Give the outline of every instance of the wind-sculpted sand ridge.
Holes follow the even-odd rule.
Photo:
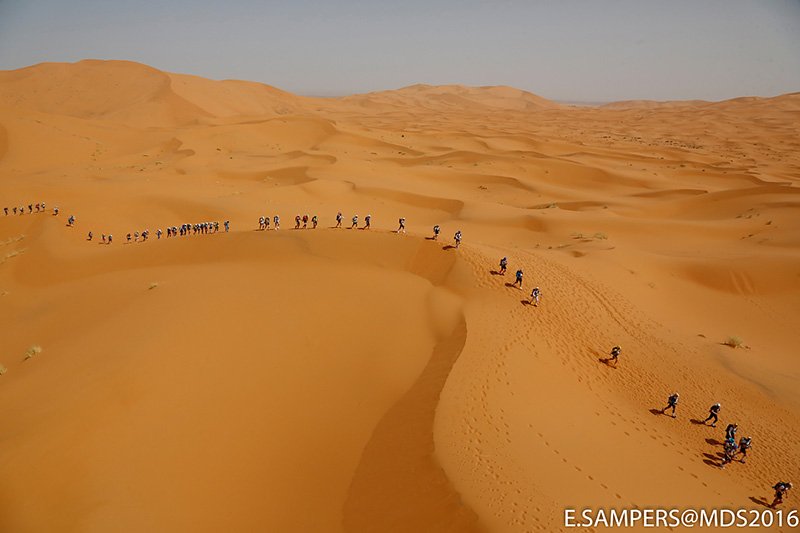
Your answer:
[[[463,328],[458,319],[458,307],[452,296],[441,294],[425,278],[441,281],[454,257],[426,252],[421,257],[419,247],[434,247],[418,238],[398,242],[396,236],[383,234],[241,233],[104,251],[87,264],[32,248],[8,272],[29,295],[36,295],[3,320],[30,337],[35,331],[52,356],[48,365],[8,361],[8,369],[30,377],[4,389],[5,413],[23,412],[37,423],[24,431],[21,426],[4,438],[8,456],[58,441],[61,474],[50,472],[73,488],[53,511],[32,520],[15,504],[23,492],[5,493],[5,526],[12,529],[52,528],[67,516],[78,529],[106,528],[124,517],[128,528],[161,527],[215,530],[223,523],[239,529],[279,523],[290,529],[338,529],[345,500],[358,499],[347,486],[379,417],[400,397],[411,399],[433,371],[441,388],[449,364],[459,355],[450,328]],[[403,448],[410,450],[410,433],[419,432],[420,446],[416,453],[434,469],[431,427],[436,403],[435,389],[410,402],[428,414],[428,429],[415,414],[405,421],[402,415],[395,428],[404,435]],[[26,464],[7,465],[6,479],[19,488],[35,481]],[[49,399],[27,409],[32,387],[47,386]],[[84,303],[66,315],[58,310],[72,294],[85,294]],[[201,519],[195,510],[203,501],[228,509]],[[367,453],[378,464],[395,464],[393,449]],[[195,475],[187,475],[191,464],[206,465],[197,475],[218,481],[198,486]],[[423,371],[437,336],[445,335],[428,366],[444,364],[441,370]],[[80,480],[71,476],[87,462],[102,469]],[[124,485],[108,488],[106,474],[127,477]],[[163,491],[173,491],[183,496],[164,502],[164,492],[152,486],[157,475]],[[408,500],[405,511],[417,521],[428,520]],[[86,514],[80,502],[105,501],[99,510]],[[293,301],[306,302],[306,310],[295,313],[284,313]],[[297,346],[291,341],[301,330],[315,333]],[[137,339],[118,346],[127,329],[137,330]],[[202,286],[202,304],[188,296]],[[391,301],[392,313],[371,312]],[[247,319],[230,310],[250,308]],[[38,490],[45,500],[60,493]],[[381,348],[395,334],[394,349]],[[384,495],[385,506],[395,501],[395,494]],[[335,446],[329,452],[312,451],[319,446]],[[367,382],[377,396],[370,398],[364,388]],[[362,295],[352,289],[361,285],[370,295]],[[58,377],[82,370],[69,381]],[[328,515],[315,502],[327,501]],[[414,492],[399,496],[411,500],[420,496]],[[67,336],[44,332],[71,331]]]
[[[792,480],[800,468],[796,341],[800,312],[800,138],[797,94],[721,102],[625,103],[600,107],[570,107],[504,87],[423,86],[338,98],[305,98],[251,82],[206,80],[126,62],[89,61],[71,65],[50,63],[0,74],[0,210],[0,295],[0,477],[0,531],[561,531],[564,507],[762,507],[777,480]],[[746,462],[720,467],[725,426],[733,421],[754,443]],[[156,238],[156,231],[204,221],[230,222],[230,231]],[[717,428],[700,424],[715,401],[723,404]],[[318,216],[317,229],[293,229],[297,215]],[[675,419],[660,412],[675,391],[681,394]],[[279,215],[282,229],[259,230],[258,218]],[[605,360],[613,345],[623,347],[617,366]],[[517,268],[525,270],[522,290],[512,285]],[[542,289],[539,306],[529,304],[533,286]],[[508,256],[508,273],[499,276],[498,261]],[[395,233],[403,216],[409,234]],[[454,248],[457,229],[465,240]]]

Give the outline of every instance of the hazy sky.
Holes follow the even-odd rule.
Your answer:
[[[800,90],[800,0],[494,0],[294,0],[290,1],[212,0],[0,0],[0,69],[13,69],[44,61],[73,61],[88,58],[136,60],[164,70],[220,79],[233,78],[264,82],[303,95],[332,95],[395,88],[416,83],[486,85],[510,85],[558,100],[595,101],[636,98],[667,99],[695,98],[720,99],[744,95],[773,95]]]

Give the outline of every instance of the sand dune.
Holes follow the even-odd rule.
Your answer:
[[[565,507],[715,507],[760,509],[776,480],[793,478],[800,469],[800,399],[795,345],[800,313],[800,132],[797,94],[716,102],[626,102],[600,107],[568,107],[509,87],[413,86],[394,91],[321,99],[299,97],[266,85],[166,73],[130,62],[88,61],[0,72],[0,207],[23,208],[24,214],[0,214],[0,441],[0,531],[559,531]],[[719,468],[724,426],[733,421],[755,443],[747,463]],[[155,230],[187,223],[229,220],[231,232],[156,239]],[[331,229],[340,210],[347,228],[353,215],[372,215],[372,229]],[[724,405],[717,429],[697,424],[716,401]],[[658,413],[674,390],[682,394],[676,420]],[[297,214],[318,215],[318,229],[292,230]],[[282,230],[258,231],[259,216],[281,215]],[[624,349],[617,368],[601,362],[615,344]],[[126,243],[127,233],[150,229],[149,241]],[[523,291],[510,285],[516,268],[525,270]],[[533,285],[543,290],[539,307],[527,304]],[[509,274],[494,272],[502,256],[509,258]],[[394,234],[401,216],[407,219],[408,235]],[[456,229],[465,235],[460,249],[451,248]],[[27,212],[36,202],[46,202],[45,212]],[[114,244],[102,245],[100,235],[114,234]]]
[[[603,104],[602,107],[606,109],[644,109],[671,108],[687,106],[696,107],[710,104],[710,102],[703,100],[689,100],[667,101],[643,100],[625,100]]]
[[[461,111],[467,108],[484,108],[518,111],[531,111],[545,109],[556,109],[562,106],[554,102],[525,91],[506,86],[472,87],[457,85],[434,86],[419,84],[395,90],[376,92],[342,98],[342,102],[380,110],[395,108],[413,108],[440,111]]]

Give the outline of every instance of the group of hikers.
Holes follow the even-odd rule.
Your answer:
[[[295,217],[295,222],[294,229],[308,229],[310,221],[311,229],[317,229],[319,222],[318,215],[309,216],[308,214],[301,215],[297,214]],[[274,215],[270,221],[270,216],[260,216],[258,222],[259,230],[265,231],[273,228],[276,230],[280,230],[280,215]],[[358,229],[367,230],[371,229],[372,216],[368,213],[363,220],[363,226],[359,226],[359,215],[352,215],[351,224],[348,229]],[[332,229],[336,229],[343,228],[344,215],[340,210],[335,217],[335,223]],[[403,216],[398,219],[398,227],[394,233],[398,233],[406,234],[406,220]],[[463,237],[463,233],[459,230],[454,233],[454,244],[453,248],[459,248]],[[441,229],[439,225],[433,226],[433,236],[430,240],[438,240]]]
[[[459,248],[463,237],[461,230],[457,230],[454,235],[454,248]],[[441,229],[439,225],[433,225],[433,235],[430,240],[438,240]],[[399,227],[396,233],[405,233],[405,219],[401,218],[399,221]]]
[[[27,204],[27,213],[29,214],[46,212],[46,206],[45,202],[39,202],[37,203]],[[18,207],[4,207],[3,210],[5,216],[14,215],[25,215],[26,206],[20,206]],[[75,220],[75,216],[70,216],[67,225],[71,226],[74,225]],[[53,209],[53,215],[55,216],[59,215],[59,207],[55,206]]]
[[[27,204],[27,210],[28,214],[46,212],[46,204],[43,202],[39,202],[34,204]],[[2,208],[5,216],[14,215],[21,215],[25,214],[25,206],[21,206],[17,207],[15,206],[11,208],[7,207]],[[56,206],[54,209],[54,215],[58,215],[58,209]]]
[[[337,212],[335,219],[334,229],[338,228],[342,228],[343,216],[342,212]],[[371,214],[367,214],[364,218],[364,226],[360,229],[364,229],[366,230],[371,228],[371,224],[372,218]],[[359,229],[358,224],[359,219],[358,215],[353,215],[349,229]]]
[[[736,434],[738,430],[738,424],[734,423],[730,423],[726,428],[725,433],[725,439],[723,443],[723,457],[720,466],[722,469],[728,464],[732,462],[737,455],[741,454],[740,462],[744,463],[747,456],[747,452],[752,446],[752,437],[741,437],[737,443],[736,438]],[[709,409],[709,413],[706,419],[701,422],[706,425],[711,420],[711,427],[716,427],[721,409],[721,403],[715,403]],[[676,392],[670,398],[678,396]],[[673,407],[673,418],[674,416],[674,405]],[[678,402],[676,397],[675,403]]]
[[[167,228],[167,237],[212,233],[219,232],[220,222],[202,222],[194,224],[184,224]],[[297,214],[295,218],[295,229],[307,229],[310,221],[311,229],[317,229],[319,221],[317,215],[310,216],[306,214],[302,215]],[[280,215],[274,215],[271,220],[269,216],[259,216],[259,230],[269,230],[272,221],[272,227],[276,230],[280,230]],[[132,242],[146,241],[150,233],[147,229],[140,232],[133,232],[126,235],[127,242]],[[27,205],[29,213],[45,211],[45,202]],[[20,207],[4,208],[5,215],[14,214],[24,214],[25,206]],[[406,220],[403,216],[398,221],[398,227],[394,232],[406,234]],[[463,237],[462,233],[459,229],[454,235],[454,248],[459,248]],[[368,213],[364,218],[364,224],[360,229],[371,229],[372,216]],[[342,228],[343,216],[342,212],[337,212],[334,228]],[[359,215],[354,215],[351,220],[350,229],[359,229]],[[106,244],[111,244],[113,240],[113,234],[101,234],[101,241]],[[439,225],[434,225],[432,240],[438,240],[441,229]],[[536,287],[531,295],[531,301],[538,305],[539,291]],[[74,226],[76,219],[72,214],[68,220],[68,226]],[[87,241],[93,241],[94,233],[90,230],[87,235]],[[521,269],[518,273],[517,283],[522,287]],[[223,223],[226,232],[229,231],[230,220]],[[163,235],[163,231],[159,228],[156,232],[158,240]],[[54,216],[59,214],[59,210],[56,206],[53,211]]]
[[[752,437],[741,437],[738,443],[736,441],[736,433],[738,429],[738,425],[734,423],[728,425],[726,429],[726,435],[723,445],[723,458],[720,467],[723,468],[728,464],[732,462],[737,455],[741,454],[740,462],[744,463],[747,456],[747,452],[752,446]],[[674,392],[667,399],[667,404],[664,408],[660,410],[660,414],[666,414],[670,410],[672,418],[676,418],[676,410],[680,397],[679,393]],[[709,413],[706,419],[697,423],[707,424],[711,422],[710,426],[714,428],[719,420],[719,414],[721,410],[721,403],[715,403],[709,409]],[[621,352],[620,346],[614,346],[611,350],[608,358],[602,360],[608,364],[613,364],[616,368]]]
[[[532,290],[528,302],[534,306],[538,307],[541,295],[541,291],[538,286],[532,288]],[[522,289],[523,285],[523,280],[524,272],[521,268],[516,271],[514,283],[509,285]],[[505,276],[508,266],[508,258],[504,256],[499,260],[499,269],[494,273]],[[461,237],[459,230],[456,235],[457,248]]]
[[[737,444],[736,435],[739,425],[732,423],[726,427],[721,469],[735,460],[737,456],[741,456],[739,462],[744,463],[752,446],[752,437],[741,437]],[[215,233],[220,229],[220,222],[202,222],[191,224],[187,223],[167,228],[166,237],[171,237]],[[317,229],[319,221],[317,215],[295,215],[295,229],[307,229],[310,221],[312,229]],[[771,507],[781,504],[786,492],[792,488],[792,483],[781,481],[774,485],[775,496]],[[708,417],[700,423],[716,427],[721,409],[721,403],[716,403],[709,408]],[[674,419],[680,395],[675,391],[667,399],[667,405],[659,412],[664,415],[669,411]],[[366,230],[371,228],[372,217],[368,214],[364,218],[364,225],[359,228],[359,215],[354,215],[351,219],[350,229],[362,229]],[[127,233],[127,242],[147,241],[151,231],[146,229],[141,232]],[[614,346],[606,359],[601,360],[607,364],[617,366],[621,352],[620,346]],[[534,306],[538,306],[541,295],[540,287],[533,287],[528,301]],[[507,285],[522,289],[524,271],[520,268],[515,273],[515,282]],[[28,213],[45,212],[45,202],[27,205]],[[25,213],[25,207],[5,207],[4,214],[21,215]],[[259,230],[270,230],[270,216],[260,216],[259,221]],[[497,275],[505,275],[508,268],[508,257],[501,257]],[[402,217],[398,219],[398,227],[394,233],[406,233],[406,219]],[[343,218],[342,212],[337,212],[333,228],[342,228]],[[433,235],[429,240],[438,240],[442,228],[438,224],[433,226]],[[454,233],[455,248],[459,248],[463,233],[459,230]],[[274,215],[271,220],[275,230],[280,230],[280,215]],[[111,244],[114,238],[111,234],[101,234],[102,243]],[[222,225],[226,233],[230,231],[230,220],[225,220]],[[74,226],[76,218],[70,215],[67,226]],[[161,239],[163,232],[160,228],[156,232],[157,239]],[[92,241],[94,237],[93,232],[89,231],[87,240]],[[56,206],[52,213],[58,216],[59,210]]]
[[[175,226],[167,227],[166,237],[173,237],[191,235],[216,233],[220,231],[220,224],[217,220],[213,222],[204,222],[192,224],[186,223],[179,226]],[[146,229],[140,232],[127,233],[126,240],[128,243],[135,242],[143,242],[147,241],[150,235],[150,230]],[[101,243],[106,244],[113,244],[113,234],[101,233]],[[225,232],[229,232],[230,228],[230,221],[227,220],[222,223]],[[156,238],[160,240],[164,232],[160,228],[156,230]],[[89,231],[87,237],[87,241],[93,241],[94,233]],[[70,225],[74,224],[74,217],[70,217],[71,221]]]
[[[184,224],[167,228],[167,237],[214,233],[219,232],[220,222],[204,222],[192,224]],[[307,229],[310,221],[312,230],[318,227],[319,220],[317,215],[310,216],[306,214],[302,215],[297,214],[295,218],[295,229]],[[269,230],[272,221],[272,228],[280,230],[280,215],[274,215],[271,220],[269,216],[259,216],[259,230]],[[125,236],[128,242],[146,241],[150,233],[148,229],[138,232],[129,233]],[[4,208],[5,215],[21,215],[25,213],[25,206]],[[29,204],[27,208],[29,213],[45,211],[45,202],[41,202],[34,204]],[[394,232],[406,234],[406,220],[403,216],[398,221],[398,227]],[[463,237],[463,233],[459,230],[454,233],[454,248],[459,248]],[[364,218],[364,225],[360,229],[371,229],[372,216],[368,213]],[[334,228],[342,228],[343,216],[342,212],[337,212]],[[359,215],[354,215],[351,220],[350,230],[359,228]],[[113,241],[113,234],[101,234],[101,241],[110,245]],[[436,224],[433,228],[433,235],[432,240],[438,240],[441,228]],[[68,219],[67,226],[74,226],[76,219],[72,214]],[[226,233],[230,230],[230,222],[226,220],[223,224]],[[87,241],[93,241],[94,237],[93,231],[89,231],[87,235]],[[537,294],[530,297],[538,303],[538,289],[534,289]],[[159,240],[164,232],[159,228],[156,233]],[[521,288],[521,271],[518,271],[518,282]],[[53,214],[59,215],[59,207],[54,207]]]
[[[731,423],[726,426],[722,459],[719,466],[722,468],[731,463],[740,455],[739,462],[745,464],[748,452],[752,446],[752,437],[742,436],[737,443],[736,436],[739,424]],[[711,422],[710,427],[716,427],[721,409],[721,403],[715,403],[709,407],[708,416],[702,421],[695,421],[695,423],[706,425]],[[792,484],[788,482],[779,482],[773,488],[775,492],[775,498],[770,507],[775,507],[781,503],[786,492],[792,488]],[[670,411],[672,418],[676,418],[676,410],[680,396],[678,392],[673,392],[667,399],[667,405],[659,411],[662,415]],[[614,346],[610,353],[610,357],[604,361],[613,362],[615,367],[622,349],[618,346]]]

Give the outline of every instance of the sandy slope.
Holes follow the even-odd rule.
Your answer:
[[[800,306],[800,95],[674,105],[630,102],[599,108],[562,107],[514,88],[416,87],[337,99],[304,99],[261,84],[170,74],[132,63],[87,61],[72,65],[46,64],[0,74],[0,207],[47,201],[48,213],[0,216],[0,362],[7,371],[0,378],[0,531],[559,531],[565,506],[760,507],[772,484],[799,472],[800,371],[795,352]],[[232,232],[125,244],[126,232],[228,218]],[[718,468],[724,425],[733,421],[755,441],[751,459]],[[336,211],[350,216],[372,214],[373,230],[331,230]],[[693,423],[717,400],[723,404],[720,428]],[[677,420],[655,413],[673,390],[682,393]],[[295,213],[318,214],[318,230],[291,231]],[[281,215],[282,231],[255,232],[259,215]],[[624,348],[618,369],[599,362],[614,343]],[[523,302],[534,283],[543,289],[542,305],[535,308]],[[519,266],[525,269],[524,291],[506,285]],[[502,255],[510,257],[505,278],[491,273]],[[408,218],[409,236],[392,234],[399,216]],[[447,249],[456,228],[466,237],[459,250]],[[721,343],[735,334],[747,347],[733,349]],[[444,228],[439,241],[426,240],[434,223]],[[96,242],[102,232],[115,235],[110,247]],[[43,352],[25,358],[34,344]]]

